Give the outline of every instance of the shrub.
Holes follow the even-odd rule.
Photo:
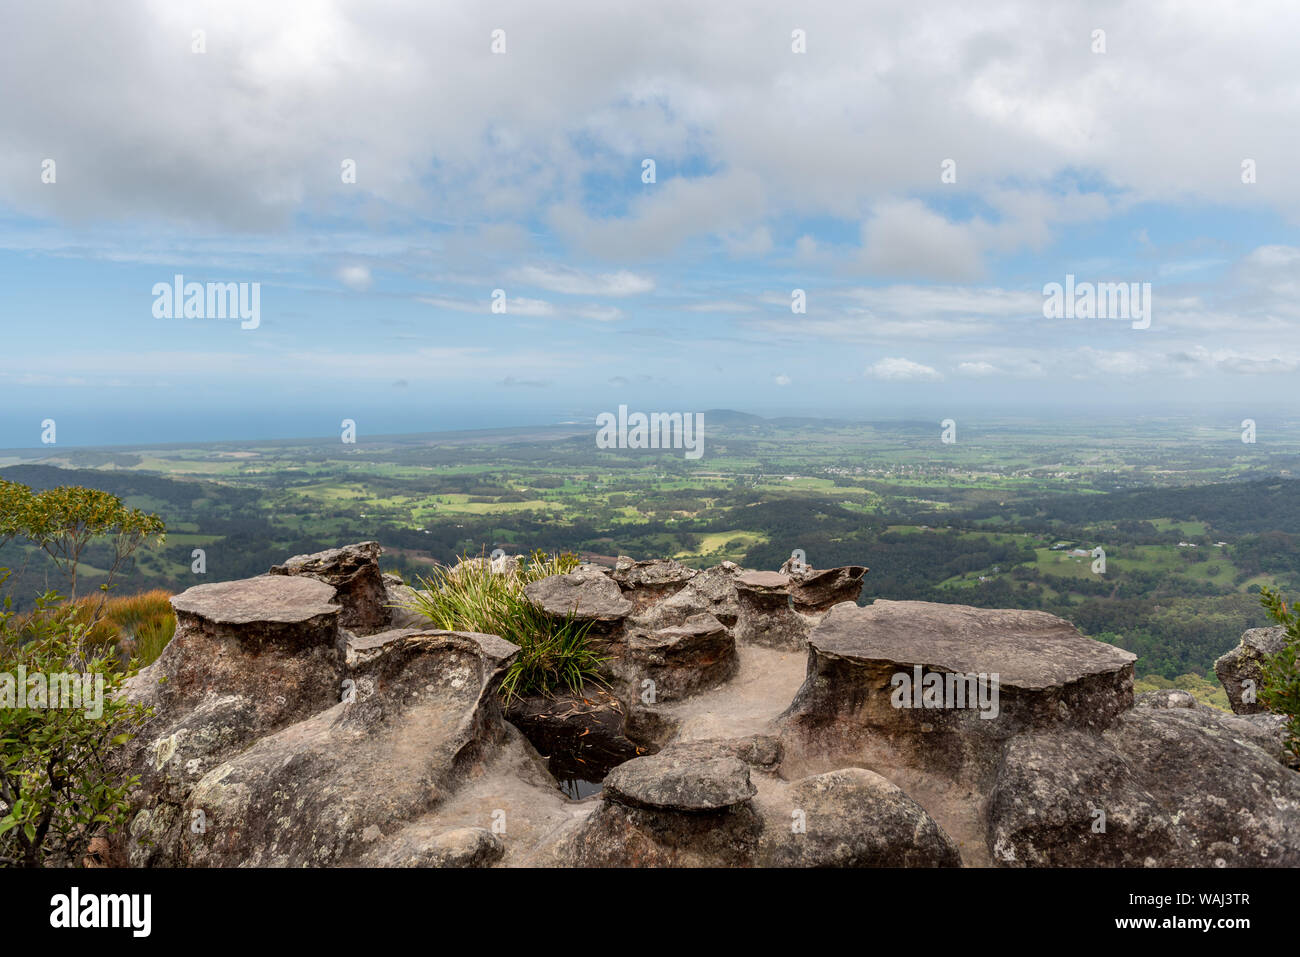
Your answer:
[[[494,634],[521,647],[521,652],[504,677],[500,691],[508,701],[511,697],[553,693],[561,687],[579,693],[586,681],[601,682],[599,667],[603,660],[591,649],[588,639],[589,623],[580,623],[571,617],[558,621],[540,610],[524,597],[524,587],[534,581],[571,571],[579,565],[576,554],[547,555],[536,550],[524,560],[493,563],[483,557],[464,557],[456,566],[436,566],[429,578],[420,578],[411,609],[425,616],[439,629]]]
[[[1294,757],[1300,758],[1300,644],[1300,615],[1294,608],[1288,609],[1279,592],[1265,587],[1261,592],[1261,602],[1275,622],[1285,628],[1284,647],[1276,654],[1265,657],[1261,664],[1262,680],[1258,695],[1259,702],[1269,709],[1285,716],[1288,738],[1287,747]]]
[[[27,617],[21,636],[13,627],[8,597],[0,614],[0,864],[34,867],[49,864],[72,867],[82,862],[92,838],[102,831],[112,833],[125,825],[129,809],[127,795],[136,779],[116,777],[108,761],[112,751],[135,735],[148,715],[145,706],[125,702],[119,693],[124,680],[136,672],[132,665],[124,669],[108,656],[94,654],[95,646],[85,638],[92,625],[79,621],[78,609],[51,592],[38,598],[36,613]],[[56,674],[77,678],[92,700],[71,708],[68,701],[55,699]],[[19,697],[19,682],[27,686],[22,693],[26,701]]]
[[[134,595],[103,598],[90,595],[71,603],[74,622],[86,626],[82,641],[102,656],[111,652],[122,666],[134,658],[139,668],[153,663],[175,633],[175,616],[166,590],[156,589]],[[44,618],[39,610],[31,614],[13,617],[10,628],[20,641],[27,641]]]

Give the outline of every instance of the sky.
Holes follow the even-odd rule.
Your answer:
[[[1300,366],[1300,5],[1293,3],[736,3],[484,2],[49,0],[0,8],[0,447],[38,446],[44,419],[56,420],[60,445],[331,435],[347,417],[365,434],[583,421],[615,408],[877,418],[987,414],[1141,416],[1185,411],[1220,424],[1293,412]],[[1046,286],[1091,283],[1150,284],[1149,319],[1046,317]],[[183,282],[258,284],[258,321],[166,314],[155,288]]]

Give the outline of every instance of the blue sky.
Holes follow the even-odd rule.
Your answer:
[[[57,419],[60,445],[329,434],[348,416],[370,433],[586,420],[615,407],[868,417],[1193,413],[1215,422],[1291,412],[1300,362],[1300,116],[1292,49],[1300,18],[1295,4],[1052,5],[1028,3],[876,5],[754,3],[727,9],[672,2],[612,11],[607,4],[164,3],[138,0],[112,5],[57,2],[6,9],[0,34],[0,447],[36,445],[42,418]],[[1043,287],[1070,274],[1080,282],[1151,283],[1152,322],[1044,319]],[[153,316],[153,286],[180,273],[189,281],[260,283],[261,323]],[[792,289],[805,290],[807,312],[791,312]],[[490,311],[494,289],[505,291],[506,314]],[[505,30],[505,53],[491,52],[495,29]],[[642,182],[644,159],[655,160],[655,183]],[[803,30],[807,52],[793,52],[792,31]],[[347,159],[356,161],[355,184],[339,175]]]

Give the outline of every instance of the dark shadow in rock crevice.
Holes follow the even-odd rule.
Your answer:
[[[549,769],[569,798],[580,799],[598,793],[606,774],[615,767],[638,756],[650,753],[649,749],[630,740],[625,733],[625,713],[623,705],[615,695],[606,689],[588,686],[581,694],[566,692],[550,696],[541,695],[514,699],[506,707],[506,718],[518,728],[547,761]]]

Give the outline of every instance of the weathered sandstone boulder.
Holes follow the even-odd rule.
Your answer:
[[[681,625],[666,627],[650,632],[631,632],[627,639],[626,648],[617,669],[621,677],[630,684],[633,694],[652,689],[654,698],[661,701],[676,700],[702,689],[717,685],[734,675],[738,664],[734,639],[729,630],[710,614],[704,613],[688,617]]]
[[[768,829],[764,836],[762,859],[763,866],[792,867],[935,867],[961,866],[961,856],[954,842],[920,805],[908,797],[902,790],[878,774],[861,768],[850,767],[802,779],[791,787],[788,798],[791,810],[785,827]]]
[[[711,614],[725,626],[733,629],[740,614],[735,579],[740,570],[734,563],[724,562],[719,565],[698,572],[679,590],[663,600],[658,601],[639,611],[634,621],[635,626],[643,630],[649,630],[680,625],[688,618],[698,614]]]
[[[1276,753],[1264,749],[1258,727],[1205,706],[1197,709],[1135,709],[1124,714],[1102,736],[1124,758],[1139,784],[1159,801],[1177,827],[1180,848],[1176,857],[1161,862],[1166,865],[1205,866],[1300,866],[1300,775],[1281,764]]]
[[[339,699],[344,658],[337,627],[340,609],[332,586],[306,578],[264,576],[248,580],[195,586],[171,599],[177,618],[176,634],[156,661],[127,683],[128,699],[150,705],[154,713],[140,734],[119,757],[128,773],[141,776],[132,796],[139,811],[131,828],[140,838],[133,841],[129,856],[134,864],[150,863],[174,843],[180,820],[177,807],[200,777],[220,761],[262,737],[330,706]]]
[[[1095,735],[1079,731],[1023,734],[1008,740],[989,803],[989,850],[996,863],[1008,866],[1151,866],[1167,863],[1178,847],[1176,830],[1163,806],[1138,783],[1123,756]]]
[[[669,597],[684,588],[699,572],[674,560],[661,560],[635,561],[626,556],[620,556],[610,577],[619,585],[624,596],[633,602],[633,612],[638,613],[650,605]]]
[[[1229,714],[1202,704],[1189,692],[1177,689],[1161,689],[1140,694],[1135,697],[1135,708],[1174,708],[1200,710],[1215,718],[1221,727],[1240,737],[1253,743],[1283,763],[1295,767],[1295,759],[1286,748],[1287,735],[1285,716],[1268,712],[1249,714]]]
[[[997,762],[1002,742],[1016,734],[1035,729],[1102,729],[1133,705],[1133,654],[1080,635],[1068,622],[1044,612],[996,610],[921,602],[877,601],[866,608],[844,603],[834,607],[810,636],[807,679],[782,719],[785,734],[806,749],[841,755],[864,754],[864,748],[893,764],[920,766],[954,778],[986,774]]]
[[[524,594],[531,602],[548,615],[557,618],[571,617],[580,622],[592,622],[594,633],[611,634],[633,610],[633,604],[623,596],[617,584],[603,571],[588,567],[570,573],[552,576],[531,583],[525,587]]]
[[[501,717],[497,688],[518,647],[493,636],[451,632],[397,634],[352,670],[353,692],[340,703],[267,737],[203,776],[186,801],[184,818],[202,817],[205,828],[183,832],[178,863],[194,866],[324,866],[346,863],[363,854],[368,845],[440,804],[506,739],[506,727]]]
[[[503,841],[489,830],[481,827],[464,827],[442,830],[436,825],[417,824],[404,829],[387,842],[380,843],[366,853],[360,864],[367,867],[475,868],[491,866],[500,860],[506,851]]]
[[[750,780],[748,768],[740,759],[719,749],[717,753],[701,748],[663,751],[656,755],[639,758],[621,765],[608,775],[605,782],[605,796],[628,806],[672,811],[693,812],[715,811],[730,808],[749,800],[756,792]]]
[[[698,748],[682,752],[665,752],[628,761],[606,776],[604,795],[598,806],[566,840],[558,852],[559,859],[574,866],[603,867],[693,867],[750,866],[755,861],[763,825],[750,800],[756,792],[746,765],[731,754]]]
[[[1240,644],[1219,658],[1215,663],[1215,671],[1228,696],[1233,711],[1238,714],[1253,714],[1267,711],[1258,701],[1257,697],[1262,681],[1261,660],[1282,650],[1285,643],[1285,628],[1281,626],[1270,627],[1249,629],[1243,634]]]
[[[863,579],[869,570],[864,566],[854,565],[820,570],[806,569],[801,575],[791,576],[790,593],[793,608],[806,614],[825,613],[837,604],[845,601],[856,603],[861,593]]]
[[[1099,735],[1085,732],[1020,735],[1008,742],[990,802],[988,841],[996,862],[1022,866],[1295,866],[1300,860],[1300,776],[1278,762],[1276,756],[1259,746],[1259,730],[1239,718],[1202,706],[1192,708],[1134,708]]]
[[[1195,708],[1200,706],[1194,695],[1187,691],[1179,689],[1160,689],[1135,695],[1134,702],[1134,707],[1141,708]]]
[[[795,566],[793,571],[774,572],[752,571],[739,573],[735,579],[739,608],[738,620],[735,629],[737,641],[777,649],[800,650],[806,649],[808,636],[832,607],[843,602],[855,604],[861,592],[862,581],[867,569],[863,566],[849,566],[815,571],[807,566]]]
[[[766,647],[799,650],[805,646],[811,623],[793,609],[790,596],[791,576],[780,572],[746,571],[737,575],[735,581],[738,599],[739,613],[735,631],[737,641]]]
[[[377,563],[382,549],[377,542],[364,542],[307,555],[294,556],[283,564],[274,566],[269,571],[269,575],[302,576],[320,581],[335,587],[342,609],[339,620],[340,625],[358,634],[366,634],[381,630],[389,625],[391,618],[387,589]]]

